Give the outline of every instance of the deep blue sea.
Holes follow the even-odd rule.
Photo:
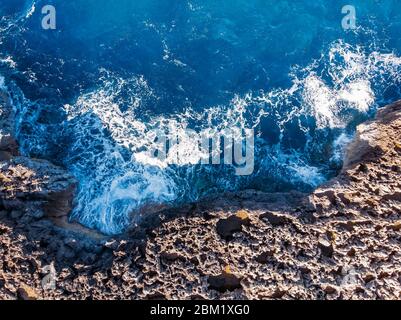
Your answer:
[[[250,188],[272,192],[295,190],[308,192],[336,174],[340,168],[344,149],[352,137],[358,124],[373,116],[376,109],[401,97],[401,0],[352,0],[356,13],[356,28],[344,30],[342,8],[350,1],[330,0],[88,0],[0,0],[0,87],[11,95],[16,116],[16,134],[24,154],[49,160],[64,167],[78,179],[79,184],[71,219],[109,234],[121,233],[131,220],[139,221],[138,209],[155,204],[174,205],[196,200],[207,195]],[[222,130],[234,127],[255,129],[255,165],[253,174],[239,177],[231,165],[202,165],[184,161],[178,165],[163,165],[143,156],[143,147],[152,143],[147,133],[155,128],[177,132],[190,128],[196,130],[207,128]],[[42,7],[51,4],[56,10],[56,29],[42,29]]]

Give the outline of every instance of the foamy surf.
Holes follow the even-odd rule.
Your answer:
[[[75,104],[64,107],[69,118],[66,126],[74,138],[66,162],[69,168],[81,181],[72,218],[106,233],[119,233],[130,223],[130,214],[147,203],[175,203],[179,201],[192,201],[214,190],[234,190],[251,186],[254,181],[267,176],[271,179],[281,179],[296,185],[315,187],[328,179],[321,161],[341,162],[341,154],[343,147],[349,139],[345,139],[347,126],[357,117],[377,108],[375,92],[383,85],[374,82],[384,74],[397,75],[396,70],[401,65],[399,57],[389,54],[381,55],[375,52],[365,56],[359,49],[340,42],[330,46],[328,54],[293,76],[293,85],[287,89],[279,89],[259,95],[235,96],[228,106],[216,106],[201,112],[191,111],[171,116],[151,117],[145,120],[137,115],[136,110],[144,100],[151,100],[153,92],[144,78],[119,79],[105,71],[99,90],[80,96]],[[273,117],[280,129],[280,140],[275,146],[266,146],[260,138],[256,146],[257,172],[250,177],[236,177],[230,167],[211,167],[203,168],[189,159],[175,166],[170,166],[145,156],[142,150],[144,146],[151,147],[153,140],[147,135],[152,128],[180,133],[191,124],[196,129],[213,128],[217,130],[237,126],[257,129],[265,117]],[[283,146],[288,135],[285,125],[295,121],[308,139],[302,149],[296,150]],[[132,89],[131,106],[119,105],[117,98],[127,81]],[[322,145],[329,145],[331,151],[321,155],[317,164],[310,159]],[[331,136],[325,136],[327,141],[317,140],[325,130],[339,130]],[[190,185],[189,180],[194,179],[207,181],[208,189],[201,185]],[[330,76],[324,79],[318,75],[318,68]],[[312,124],[303,123],[303,119],[311,117],[316,121]],[[181,153],[187,152],[188,145],[183,144]],[[343,64],[336,64],[335,56],[339,57]]]
[[[227,9],[227,19],[211,19],[204,11],[213,10],[205,0],[201,5],[183,3],[181,9],[189,18],[175,20],[170,24],[159,21],[159,7],[145,8],[147,12],[154,10],[157,18],[129,16],[136,23],[126,28],[125,11],[115,7],[117,17],[102,16],[104,10],[80,2],[83,11],[92,10],[105,19],[96,21],[76,20],[77,28],[46,33],[36,32],[35,24],[39,20],[41,1],[26,1],[19,11],[11,14],[0,23],[0,46],[8,49],[0,54],[1,87],[9,92],[15,109],[17,135],[22,153],[51,160],[66,167],[79,181],[71,219],[108,234],[121,233],[130,223],[140,220],[139,210],[150,205],[168,204],[175,205],[197,200],[209,194],[253,188],[271,192],[292,190],[309,191],[336,174],[340,168],[344,149],[352,137],[356,125],[372,115],[378,107],[399,97],[401,59],[396,53],[375,44],[378,33],[359,27],[348,40],[324,41],[306,57],[304,49],[312,45],[313,33],[319,33],[319,23],[312,14],[310,27],[303,37],[293,38],[277,47],[273,46],[282,28],[269,14],[249,17],[248,24],[268,36],[269,45],[264,47],[256,32],[241,37],[232,18],[238,14]],[[234,128],[240,132],[251,128],[255,132],[254,169],[250,176],[237,176],[235,164],[200,164],[199,160],[205,158],[187,134],[189,128],[197,132],[209,131],[212,136]],[[180,155],[179,161],[151,157],[146,150],[155,148],[155,129],[176,135],[184,142],[174,147],[174,153]],[[117,25],[128,38],[115,39],[108,25]],[[372,45],[358,45],[357,36],[372,38]],[[68,11],[79,10],[66,2],[60,2],[58,8]],[[285,50],[288,61],[274,71],[276,59],[282,59]],[[326,21],[330,30],[336,30],[331,21]],[[300,7],[294,6],[294,10],[306,11],[299,1]],[[70,25],[71,21],[66,18],[60,25]],[[345,37],[342,30],[333,39]],[[303,20],[293,22],[301,29]],[[187,22],[195,24],[189,33]],[[267,26],[273,22],[276,34]],[[80,34],[78,25],[86,34]],[[182,33],[175,31],[180,25]]]

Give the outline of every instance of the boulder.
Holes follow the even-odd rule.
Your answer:
[[[231,237],[232,237],[233,233],[242,230],[242,226],[245,225],[249,224],[250,220],[248,216],[244,210],[240,210],[236,215],[231,216],[226,219],[221,219],[217,222],[216,226],[216,230],[217,232],[222,238],[227,239]]]
[[[21,286],[17,291],[17,293],[18,299],[23,300],[37,300],[39,299],[39,295],[37,294],[36,290],[28,286]]]
[[[216,276],[209,276],[208,281],[210,290],[211,289],[213,289],[220,292],[231,291],[242,288],[241,283],[241,278],[231,273],[230,269],[226,267],[224,271],[220,274]]]
[[[329,241],[324,239],[320,239],[318,242],[318,246],[321,251],[322,255],[328,257],[332,257],[333,253],[334,253],[334,249],[333,244]]]
[[[271,225],[276,226],[284,225],[287,221],[288,223],[288,218],[281,214],[277,214],[273,212],[267,211],[260,216],[261,219],[264,219],[268,221]]]

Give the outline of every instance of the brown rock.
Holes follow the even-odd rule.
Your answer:
[[[177,252],[171,251],[173,252],[166,251],[162,251],[160,254],[160,258],[168,262],[174,261],[179,259],[183,259],[183,257]]]
[[[231,291],[242,288],[241,283],[241,278],[236,276],[230,272],[227,272],[227,270],[224,270],[220,275],[214,276],[209,276],[208,280],[209,286],[209,288],[220,292]]]
[[[374,274],[370,273],[366,274],[363,278],[364,282],[367,283],[368,283],[375,279],[377,277]]]
[[[231,237],[232,237],[233,233],[242,230],[242,226],[244,225],[248,225],[250,221],[249,217],[248,216],[240,215],[235,215],[228,217],[230,218],[225,219],[221,219],[217,222],[216,226],[216,230],[217,232],[222,238],[227,239]]]
[[[395,192],[391,194],[387,194],[383,196],[383,199],[386,200],[401,201],[401,192]]]
[[[17,290],[17,295],[20,300],[37,300],[39,297],[35,290],[35,289],[32,288],[24,285]]]
[[[350,205],[352,202],[352,198],[353,200],[352,194],[348,192],[342,192],[338,193],[338,196],[345,205]]]
[[[336,202],[336,191],[334,190],[329,189],[327,190],[321,190],[317,192],[315,192],[315,195],[319,198],[326,198],[331,202],[329,203],[335,204]]]
[[[354,257],[356,253],[355,247],[354,249],[353,247],[351,248],[350,249],[347,253],[347,256],[352,257]]]
[[[298,220],[299,219],[307,223],[311,223],[311,224],[315,223],[317,219],[314,213],[315,212],[309,211],[304,211],[298,216]]]
[[[0,198],[3,202],[4,206],[11,209],[23,210],[29,201],[35,201],[44,211],[46,216],[53,217],[66,216],[70,212],[72,205],[72,199],[74,194],[76,183],[75,179],[63,169],[54,165],[47,161],[43,160],[31,159],[24,157],[15,157],[0,169],[0,180],[6,184],[7,195],[0,194]]]
[[[335,294],[337,292],[337,288],[329,284],[327,284],[322,286],[323,291],[327,294]]]
[[[274,255],[273,251],[266,251],[257,256],[255,260],[260,263],[263,264],[268,262],[270,260],[268,259],[274,256]]]
[[[270,296],[271,299],[282,299],[284,295],[288,292],[287,289],[283,288],[277,288]]]
[[[282,215],[267,211],[260,216],[261,219],[265,219],[271,224],[274,226],[279,226],[285,224],[288,220],[288,218],[283,215]]]
[[[401,221],[397,221],[393,223],[388,226],[388,228],[394,231],[398,231],[401,230]]]

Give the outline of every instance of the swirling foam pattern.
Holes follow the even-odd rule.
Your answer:
[[[252,188],[273,192],[292,190],[308,191],[334,175],[340,167],[344,147],[350,140],[357,124],[372,116],[377,108],[400,97],[401,41],[401,1],[353,0],[357,12],[357,29],[345,31],[341,26],[343,1],[321,0],[317,1],[251,0],[220,1],[206,0],[122,0],[118,1],[94,0],[29,0],[23,1],[1,0],[0,7],[0,90],[7,90],[12,98],[16,116],[17,136],[24,154],[48,159],[68,169],[80,182],[71,219],[108,234],[121,233],[132,220],[139,221],[141,208],[162,204],[177,204],[195,200],[212,193]],[[185,138],[185,129],[221,131],[233,127],[254,129],[256,134],[255,149],[255,170],[251,176],[237,176],[232,165],[197,165],[190,150],[191,141],[180,145],[180,164],[172,165],[147,156],[142,150],[154,144],[153,129],[168,131]],[[48,3],[54,5],[57,11],[57,30],[41,29],[41,8]]]

